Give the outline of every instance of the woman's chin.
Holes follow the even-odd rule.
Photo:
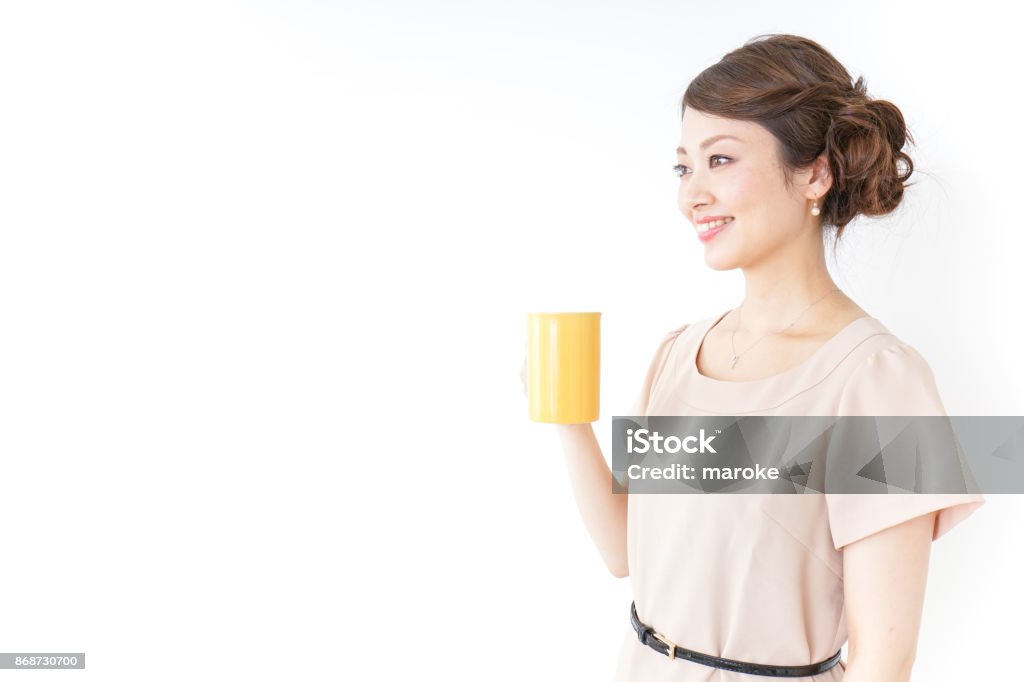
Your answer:
[[[739,268],[740,264],[737,259],[727,254],[710,253],[705,253],[704,259],[707,266],[712,269],[718,271],[725,271]]]

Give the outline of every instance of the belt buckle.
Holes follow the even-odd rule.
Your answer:
[[[670,660],[674,660],[675,654],[676,644],[659,633],[653,632],[653,636],[664,644],[668,647],[668,656]]]

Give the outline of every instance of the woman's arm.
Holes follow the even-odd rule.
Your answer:
[[[628,573],[627,551],[626,546],[627,493],[613,494],[612,489],[612,475],[595,436],[592,424],[557,425],[564,452],[575,499],[586,528],[610,571],[615,577],[626,577]]]
[[[849,638],[849,655],[843,682],[904,682],[909,680],[916,653],[936,512],[907,521],[847,545],[843,550],[844,591]]]
[[[627,577],[628,570],[626,534],[628,494],[616,494],[612,492],[612,475],[595,436],[592,423],[566,425],[557,424],[559,436],[563,446],[570,479],[576,502],[586,527],[610,572],[616,577]],[[524,356],[521,374],[524,390],[524,395],[528,397],[528,359]]]

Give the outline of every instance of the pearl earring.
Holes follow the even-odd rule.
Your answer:
[[[814,203],[811,209],[811,214],[817,217],[820,213],[820,209],[818,206],[817,202],[817,198],[815,198]]]

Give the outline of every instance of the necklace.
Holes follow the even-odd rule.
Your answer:
[[[811,308],[830,294],[841,290],[837,288],[828,292],[808,306],[793,322],[781,330],[764,335],[741,353],[737,355],[735,347],[735,335],[740,325],[742,317],[742,303],[739,309],[737,324],[732,333],[732,348],[731,367],[734,368],[741,355],[747,352],[765,338],[782,333],[794,325]]]

